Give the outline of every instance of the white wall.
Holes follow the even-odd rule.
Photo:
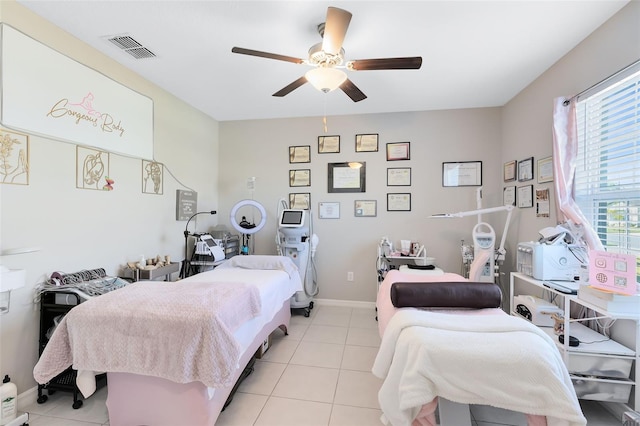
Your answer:
[[[38,252],[1,258],[5,267],[26,269],[26,287],[12,292],[10,313],[0,316],[0,372],[11,376],[20,393],[36,385],[31,372],[38,358],[39,311],[33,301],[34,287],[56,271],[69,273],[103,266],[108,274],[115,275],[129,261],[137,260],[141,256],[170,255],[174,261],[182,260],[185,222],[175,220],[175,193],[184,184],[198,192],[198,207],[205,210],[216,209],[218,196],[217,189],[218,123],[146,81],[13,2],[0,2],[0,17],[2,21],[88,66],[153,99],[154,103],[154,154],[156,160],[165,164],[163,195],[142,194],[142,161],[111,154],[110,176],[116,181],[112,192],[76,189],[76,146],[40,137],[30,136],[30,173],[29,186],[0,184],[1,222],[1,250],[25,247],[40,247]],[[217,224],[217,217],[199,216],[198,228]],[[182,184],[169,174],[169,169]]]
[[[433,214],[475,209],[476,187],[442,188],[442,163],[453,161],[483,161],[485,206],[501,205],[500,110],[496,108],[479,109],[344,116],[328,117],[328,135],[341,135],[340,154],[318,154],[317,137],[323,135],[322,117],[276,120],[258,120],[220,123],[220,220],[228,220],[228,213],[236,202],[251,196],[246,184],[248,177],[256,177],[255,199],[265,207],[269,217],[267,226],[255,235],[256,253],[276,253],[275,237],[277,201],[291,192],[310,192],[315,231],[320,240],[316,257],[320,291],[318,298],[374,302],[376,289],[376,248],[382,236],[387,236],[397,243],[401,239],[417,240],[425,244],[428,256],[437,257],[437,264],[448,271],[459,271],[461,267],[460,245],[463,238],[469,243],[475,218],[445,220],[427,218]],[[366,193],[328,193],[327,175],[328,163],[366,161]],[[387,167],[411,167],[413,184],[409,187],[387,187],[386,182]],[[411,192],[411,212],[386,212],[386,193]],[[355,135],[362,133],[379,133],[379,152],[355,153]],[[386,143],[410,141],[410,161],[386,161]],[[311,169],[311,188],[289,188],[288,183],[289,169]],[[288,164],[288,148],[295,145],[311,145],[311,164]],[[354,200],[377,200],[377,217],[354,218]],[[318,202],[340,202],[340,219],[318,219]],[[495,217],[484,216],[487,221],[498,220],[499,233],[503,224],[500,214]],[[348,271],[354,272],[355,282],[347,282]],[[342,96],[340,92],[328,96]]]

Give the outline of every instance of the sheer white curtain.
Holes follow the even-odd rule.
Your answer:
[[[590,249],[603,250],[602,244],[597,234],[576,203],[574,197],[574,184],[576,168],[576,160],[578,149],[578,143],[576,119],[576,100],[561,97],[554,100],[553,123],[553,149],[554,183],[556,198],[557,217],[559,222],[566,221],[579,229],[583,238]]]

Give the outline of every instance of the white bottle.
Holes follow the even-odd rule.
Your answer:
[[[11,383],[8,375],[5,375],[2,386],[0,386],[0,400],[1,404],[0,411],[0,425],[5,425],[15,419],[17,414],[17,388],[15,384]]]
[[[383,237],[381,242],[382,252],[383,256],[386,257],[390,256],[391,252],[391,245],[387,237]]]

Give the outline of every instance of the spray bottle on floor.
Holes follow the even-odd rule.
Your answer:
[[[11,383],[8,375],[5,375],[2,386],[0,386],[0,400],[1,404],[0,411],[0,425],[5,425],[15,419],[17,414],[17,388],[15,384]]]

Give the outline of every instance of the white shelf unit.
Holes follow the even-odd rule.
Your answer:
[[[640,358],[640,312],[636,314],[614,314],[581,299],[576,295],[566,294],[545,286],[543,281],[535,279],[522,273],[512,272],[510,276],[510,313],[515,316],[514,296],[522,294],[541,295],[546,291],[561,298],[561,307],[565,313],[564,318],[564,336],[575,336],[582,342],[589,342],[575,346],[569,346],[569,339],[565,339],[562,345],[552,327],[541,327],[555,342],[570,373],[579,398],[622,403],[626,409],[640,410],[640,393],[637,388],[640,383],[640,372],[638,367]],[[611,339],[579,323],[596,318],[624,319],[634,322],[635,335],[631,343],[625,345]],[[596,317],[575,319],[570,317],[572,303],[583,306],[597,313]]]
[[[424,265],[426,261],[426,256],[417,257],[409,256],[381,256],[381,259],[387,263],[391,268],[389,269],[398,269],[399,266],[404,265],[411,264],[420,265]]]

